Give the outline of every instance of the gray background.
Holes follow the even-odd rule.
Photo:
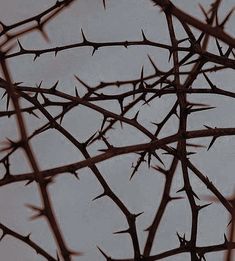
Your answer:
[[[50,188],[50,193],[58,220],[68,245],[72,249],[84,252],[84,256],[73,259],[83,261],[103,259],[96,247],[98,245],[114,258],[123,258],[132,257],[132,245],[128,235],[111,235],[116,231],[127,227],[124,216],[110,199],[102,199],[92,202],[93,198],[103,191],[90,170],[84,169],[79,172],[80,182],[68,174],[61,175]],[[150,1],[130,0],[107,0],[107,11],[103,9],[102,0],[79,0],[46,25],[46,31],[51,39],[48,44],[37,31],[19,39],[25,48],[42,48],[73,43],[81,41],[81,27],[89,40],[98,41],[141,40],[141,28],[150,39],[163,43],[169,43],[169,36],[164,15]],[[112,81],[139,78],[142,64],[146,75],[154,71],[147,58],[148,53],[162,70],[167,70],[172,65],[167,63],[168,53],[157,48],[147,47],[123,47],[101,48],[91,57],[92,48],[86,47],[60,52],[55,58],[53,54],[43,55],[33,63],[33,56],[23,56],[9,60],[13,81],[22,81],[26,84],[33,85],[43,80],[43,85],[50,86],[58,80],[60,81],[58,88],[68,93],[74,93],[75,84],[82,95],[84,90],[73,77],[74,73],[93,87],[101,81]],[[165,178],[143,164],[131,182],[129,180],[132,162],[136,162],[137,156],[130,154],[96,164],[110,186],[132,212],[145,212],[137,221],[140,242],[143,249],[146,237],[144,230],[152,220],[161,197]],[[31,238],[55,256],[56,247],[45,220],[28,221],[32,213],[24,204],[40,205],[40,198],[35,184],[25,187],[23,182],[2,187],[0,193],[1,222],[25,236],[31,232]],[[234,186],[234,150],[235,142],[233,137],[223,137],[218,140],[208,153],[205,148],[198,150],[198,154],[191,156],[192,161],[203,173],[209,177],[224,196],[231,196]],[[81,160],[82,156],[64,137],[54,130],[50,130],[33,139],[32,146],[41,168],[46,169]],[[176,231],[190,235],[190,214],[187,199],[168,204],[166,211],[157,234],[157,239],[152,251],[153,254],[179,246]],[[215,110],[197,114],[189,119],[189,129],[200,129],[205,124],[214,127],[234,127],[235,115],[231,113],[235,108],[232,98],[221,97],[195,96],[188,98],[215,106]],[[200,213],[198,245],[209,245],[223,242],[223,233],[227,231],[228,217],[223,207],[215,203]],[[80,140],[85,140],[99,128],[102,119],[100,115],[84,107],[79,107],[68,113],[62,125]],[[55,1],[9,0],[1,0],[0,17],[5,24],[10,24],[38,13],[51,5]],[[0,244],[0,260],[7,261],[15,260],[19,261],[44,260],[23,243],[7,235]],[[140,119],[141,123],[153,130],[150,121],[160,121],[175,101],[175,97],[168,95],[154,101],[150,106],[141,106]],[[119,122],[114,130],[107,135],[114,145],[120,146],[149,141],[142,134],[127,126],[121,129]],[[210,78],[222,88],[234,91],[234,74],[229,70],[215,74],[210,74]],[[0,120],[0,137],[3,142],[6,137],[15,139],[17,135],[15,118]],[[11,169],[14,174],[30,171],[23,153],[19,150],[11,159]],[[190,0],[179,0],[172,2],[194,16],[202,18],[201,12],[198,6],[199,1]],[[193,187],[200,196],[210,195],[204,186],[193,174],[191,178]],[[166,136],[176,131],[178,126],[177,119],[171,119],[159,137]],[[29,134],[45,120],[26,117]],[[182,185],[182,176],[179,168],[172,189],[172,196]],[[233,0],[227,0],[222,3],[221,14],[222,18],[234,4]],[[119,113],[119,106],[110,101],[101,105]],[[235,35],[234,17],[232,17],[226,29],[230,34]],[[207,254],[208,260],[222,260],[223,253]],[[182,254],[165,260],[189,260],[189,254]],[[207,82],[200,76],[195,83],[203,88]],[[209,145],[210,139],[197,140],[201,144]],[[181,27],[177,24],[179,38],[183,36]],[[207,8],[211,1],[200,1]],[[89,150],[95,154],[98,144]],[[164,162],[170,163],[170,157],[164,156]],[[5,109],[5,102],[1,101],[0,109]],[[51,113],[55,115],[59,112],[50,108]],[[215,43],[211,43],[212,51]],[[114,87],[110,92],[116,92]]]

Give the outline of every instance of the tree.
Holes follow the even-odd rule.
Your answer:
[[[233,139],[235,132],[232,99],[235,95],[227,84],[235,66],[234,55],[235,39],[225,28],[231,28],[233,10],[228,3],[216,0],[209,7],[199,5],[200,16],[185,12],[168,0],[134,1],[95,1],[60,0],[34,15],[11,23],[1,21],[1,62],[2,74],[1,85],[3,106],[0,114],[4,128],[1,149],[2,176],[0,183],[3,190],[3,215],[0,227],[2,231],[2,241],[7,247],[17,240],[37,252],[42,260],[161,260],[222,260],[232,260],[232,251],[235,247],[234,236],[234,204],[232,171],[234,166],[231,154]],[[21,198],[25,205],[19,205],[21,213],[10,217],[6,209],[9,204],[19,199],[18,189],[30,195],[37,192],[40,198]],[[28,247],[20,258],[17,251],[7,252],[3,246],[5,261],[16,254],[22,261],[27,259]],[[23,213],[27,208],[30,212],[32,222],[22,221]],[[35,87],[32,83],[32,75],[40,80]],[[231,135],[227,149],[222,142]],[[194,2],[187,1],[191,11]],[[81,34],[78,41],[78,26]],[[141,37],[136,38],[137,29]],[[11,236],[8,243],[5,236]],[[208,137],[209,145],[205,146]]]

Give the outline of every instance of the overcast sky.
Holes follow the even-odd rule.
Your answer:
[[[60,175],[49,188],[55,211],[67,243],[71,249],[84,252],[84,256],[72,258],[76,261],[104,260],[95,246],[99,246],[114,258],[127,258],[133,255],[130,237],[125,234],[115,235],[111,233],[128,227],[125,218],[110,199],[91,200],[102,192],[102,188],[90,170],[86,168],[79,172],[80,181],[68,174]],[[27,55],[8,60],[13,80],[34,86],[42,81],[45,86],[51,86],[59,80],[58,89],[74,95],[74,86],[78,86],[78,90],[82,95],[83,89],[74,77],[74,73],[93,87],[101,81],[112,81],[134,79],[140,76],[141,68],[144,64],[144,74],[154,73],[148,58],[149,54],[161,70],[167,70],[172,65],[168,62],[168,53],[157,48],[149,47],[121,47],[101,48],[91,57],[92,48],[86,47],[60,52],[55,58],[53,54],[43,55],[33,62],[33,56]],[[169,36],[164,15],[160,11],[150,0],[107,0],[107,10],[103,9],[102,0],[78,0],[45,26],[50,39],[48,44],[38,32],[31,33],[19,39],[26,49],[51,47],[81,42],[81,27],[88,39],[100,42],[108,41],[141,40],[141,28],[151,40],[169,44]],[[149,226],[160,201],[165,179],[143,163],[136,176],[130,182],[131,164],[139,158],[133,154],[115,158],[96,165],[110,186],[132,212],[136,213],[144,211],[137,223],[140,243],[143,249],[147,233],[142,231]],[[28,221],[32,213],[24,204],[40,205],[40,197],[35,183],[25,187],[23,182],[0,187],[0,221],[11,228],[24,235],[31,233],[31,238],[54,256],[56,247],[45,220]],[[198,150],[197,154],[190,157],[192,161],[216,186],[226,196],[230,196],[234,188],[234,172],[235,139],[231,136],[219,138],[208,153],[205,148]],[[33,149],[42,170],[82,160],[82,156],[62,135],[54,130],[49,130],[32,140]],[[177,231],[190,237],[190,215],[187,199],[168,204],[151,254],[155,254],[178,246]],[[232,98],[201,96],[195,96],[190,99],[215,106],[215,110],[197,114],[189,119],[189,129],[201,129],[204,124],[214,127],[234,127],[235,119],[235,106]],[[209,245],[223,242],[223,235],[227,230],[228,216],[222,205],[215,203],[200,213],[198,245]],[[84,107],[79,107],[68,113],[63,122],[63,126],[80,141],[84,141],[100,127],[102,116]],[[0,12],[0,20],[8,25],[36,14],[50,6],[55,1],[37,0],[2,0]],[[39,261],[44,259],[23,243],[7,235],[0,244],[0,261]],[[150,106],[141,106],[140,120],[147,128],[152,128],[151,121],[160,121],[173,105],[175,97],[169,95],[156,100]],[[107,135],[114,144],[119,146],[147,142],[147,138],[131,127],[125,126],[121,129],[120,124],[116,124],[116,129]],[[207,8],[212,1],[179,0],[171,2],[202,20],[202,15],[198,6],[199,2]],[[210,78],[221,88],[234,91],[234,75],[232,70],[215,74],[210,74]],[[3,142],[6,137],[15,139],[17,133],[14,118],[0,118],[0,137]],[[30,171],[23,153],[19,150],[11,158],[11,169],[14,174]],[[207,188],[195,177],[191,175],[192,185],[200,196],[208,195]],[[160,136],[164,137],[177,131],[178,122],[176,117],[170,121]],[[41,120],[27,117],[27,127],[29,134],[44,122],[43,117]],[[179,168],[174,179],[172,195],[182,186],[182,176]],[[221,15],[223,16],[234,6],[234,0],[227,0],[222,3]],[[164,259],[170,261],[187,261],[191,259],[188,253]],[[221,261],[224,253],[207,254],[207,260]],[[234,16],[225,30],[235,36]],[[119,113],[119,105],[107,102],[103,106]],[[200,76],[195,84],[202,87],[207,83]],[[199,143],[209,145],[210,139],[199,139]],[[179,39],[182,35],[183,29],[177,24]],[[170,157],[165,155],[166,166],[170,165]],[[0,109],[4,110],[5,102],[1,101]],[[59,111],[49,110],[54,115]],[[98,144],[90,149],[94,152]]]

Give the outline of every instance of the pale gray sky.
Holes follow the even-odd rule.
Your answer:
[[[68,245],[71,249],[84,252],[84,257],[73,257],[74,261],[104,260],[96,248],[97,244],[114,258],[123,258],[132,257],[132,247],[129,235],[112,235],[113,232],[127,227],[125,218],[110,199],[91,200],[103,190],[90,170],[84,169],[79,172],[80,181],[68,174],[61,175],[50,188],[50,193],[58,220]],[[77,74],[83,80],[92,86],[102,81],[113,81],[139,78],[142,65],[146,74],[153,72],[148,59],[148,53],[163,71],[171,67],[167,62],[168,53],[157,48],[149,47],[123,47],[101,48],[91,57],[92,48],[86,47],[60,52],[55,58],[53,54],[43,55],[33,62],[33,56],[28,55],[10,59],[9,64],[14,82],[22,81],[26,84],[33,85],[38,84],[42,79],[45,86],[50,86],[58,80],[60,81],[58,88],[72,94],[76,84],[80,93],[84,91],[72,75]],[[107,0],[107,10],[103,9],[102,0],[79,0],[46,25],[46,30],[51,40],[47,44],[38,32],[20,38],[22,45],[29,49],[75,43],[81,41],[81,27],[88,39],[97,41],[141,40],[141,28],[150,39],[164,43],[170,42],[164,15],[159,12],[159,8],[154,6],[150,0]],[[144,230],[150,224],[160,200],[164,182],[163,177],[143,164],[131,182],[129,180],[132,162],[136,162],[137,156],[133,154],[111,159],[96,165],[113,190],[133,213],[145,212],[137,221],[139,240],[143,249],[146,237]],[[35,183],[25,187],[23,182],[0,187],[0,221],[11,228],[24,235],[31,233],[31,238],[54,256],[56,247],[45,220],[29,221],[31,211],[24,204],[40,205],[39,194]],[[230,196],[234,187],[234,168],[235,140],[232,136],[219,138],[208,153],[205,148],[198,150],[198,154],[190,157],[197,167],[220,189],[224,196]],[[45,169],[77,161],[82,158],[75,148],[59,133],[51,129],[31,141],[41,169]],[[153,248],[152,255],[178,246],[176,231],[189,237],[190,225],[190,214],[187,199],[169,204],[158,232],[156,243]],[[217,107],[215,110],[196,114],[189,119],[189,129],[201,129],[204,124],[214,127],[234,127],[235,115],[230,112],[235,110],[235,103],[231,98],[202,96],[188,98]],[[200,213],[198,245],[208,245],[223,242],[223,235],[227,230],[228,217],[223,207],[215,203]],[[67,114],[62,125],[79,140],[84,140],[98,129],[102,120],[100,115],[84,107],[79,107]],[[38,13],[50,6],[55,1],[9,0],[1,0],[0,20],[6,24],[10,24]],[[23,243],[7,235],[0,244],[0,261],[39,261],[44,259]],[[156,100],[150,106],[141,106],[140,120],[146,127],[153,128],[149,121],[158,121],[167,113],[176,98],[169,95]],[[115,145],[124,145],[147,142],[147,138],[132,128],[124,126],[123,131],[117,123],[116,129],[107,135]],[[198,3],[207,7],[212,1],[178,0],[172,2],[192,15],[202,18]],[[210,78],[222,88],[234,91],[234,74],[230,70],[216,74],[210,74]],[[14,118],[6,119],[0,118],[0,137],[2,142],[6,137],[15,139],[16,129]],[[23,153],[19,151],[11,158],[11,171],[16,174],[30,170],[26,163]],[[192,175],[192,185],[199,195],[207,195],[207,189],[199,180]],[[160,136],[166,136],[177,131],[178,123],[176,118],[169,122]],[[27,126],[29,133],[44,122],[41,116],[42,120],[27,118]],[[175,177],[172,189],[172,196],[181,187],[182,183],[180,168]],[[225,0],[220,14],[224,17],[234,4],[234,0]],[[189,253],[163,259],[169,261],[190,261]],[[224,253],[208,254],[207,260],[221,261]],[[235,35],[234,15],[227,29],[230,34]],[[115,111],[119,110],[119,105],[107,103],[103,105]],[[207,82],[200,76],[196,82],[198,86],[204,86]],[[201,144],[209,145],[210,139],[200,139]],[[168,165],[170,157],[165,156],[164,160]],[[0,109],[4,109],[5,103],[1,101]],[[183,32],[179,26],[179,36]],[[57,111],[49,110],[53,114]],[[95,151],[96,146],[90,150]]]

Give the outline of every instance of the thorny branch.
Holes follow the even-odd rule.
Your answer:
[[[194,114],[214,109],[214,107],[201,103],[189,101],[189,96],[193,99],[195,95],[202,95],[235,98],[235,93],[213,83],[209,74],[235,69],[234,37],[225,32],[224,28],[233,14],[233,8],[221,22],[218,16],[221,0],[215,0],[208,11],[200,5],[205,21],[200,20],[184,12],[168,0],[151,0],[156,6],[156,12],[161,10],[166,20],[170,43],[157,42],[149,39],[142,29],[142,39],[120,41],[100,42],[89,40],[81,29],[81,41],[59,46],[53,46],[43,49],[25,48],[17,38],[38,30],[47,41],[51,40],[45,29],[46,24],[76,0],[63,0],[57,2],[38,14],[10,25],[1,22],[0,41],[1,53],[0,60],[4,79],[0,79],[0,87],[3,93],[2,97],[6,102],[6,109],[0,112],[0,118],[16,116],[20,137],[19,141],[8,140],[0,149],[1,154],[0,162],[6,172],[0,180],[0,186],[6,186],[10,184],[24,181],[28,185],[34,182],[38,185],[43,207],[29,206],[35,213],[33,219],[42,217],[46,218],[56,242],[60,256],[55,259],[28,236],[23,236],[1,223],[2,240],[6,234],[22,241],[48,260],[72,260],[72,255],[81,255],[81,252],[74,252],[68,249],[61,229],[55,216],[48,187],[61,174],[71,174],[79,178],[78,170],[89,167],[104,191],[93,200],[109,197],[120,210],[126,219],[128,227],[113,234],[129,234],[133,249],[133,257],[121,259],[111,257],[98,246],[98,249],[106,260],[124,261],[159,260],[185,253],[189,253],[192,261],[206,260],[206,254],[226,250],[225,261],[231,261],[235,247],[234,236],[234,200],[229,200],[193,162],[189,157],[193,153],[188,148],[200,149],[204,147],[189,141],[195,139],[212,138],[207,150],[212,147],[215,141],[222,136],[235,136],[235,127],[211,127],[206,124],[201,128],[189,130],[188,121]],[[172,66],[167,72],[159,69],[152,56],[147,56],[154,72],[146,75],[143,66],[140,72],[140,76],[135,79],[101,82],[95,86],[91,86],[75,75],[78,85],[84,89],[82,96],[75,87],[74,95],[59,90],[59,81],[49,87],[42,83],[35,87],[21,83],[12,83],[11,70],[7,64],[10,59],[18,59],[24,55],[33,55],[33,61],[51,53],[55,55],[63,51],[89,47],[92,48],[92,55],[106,48],[123,47],[128,49],[132,46],[143,47],[151,46],[157,52],[168,51]],[[155,171],[161,173],[165,179],[160,204],[154,207],[155,215],[146,230],[147,235],[143,249],[141,248],[137,218],[145,213],[133,213],[107,182],[96,164],[131,153],[137,153],[139,157],[132,165],[133,169],[129,179],[133,179],[144,162]],[[199,179],[224,207],[231,219],[229,237],[224,236],[224,243],[205,246],[197,246],[200,211],[212,203],[200,205],[200,199],[194,190],[189,170]],[[73,145],[82,156],[82,160],[48,169],[40,170],[36,158],[29,142],[49,130],[56,131]],[[191,215],[191,228],[188,239],[176,232],[180,246],[157,254],[153,253],[153,247],[161,238],[157,235],[169,202],[184,198],[189,203]],[[63,121],[70,111],[75,110],[78,106],[93,110],[102,121],[100,125],[86,141],[77,138],[63,126]],[[166,95],[170,95],[175,98],[174,104],[160,122],[152,122],[155,128],[148,128],[142,123],[139,115],[144,113],[144,105],[151,106]],[[114,145],[107,135],[116,127],[118,122],[123,127],[131,128],[146,137],[147,142],[121,146]],[[13,174],[10,167],[13,155],[19,149],[24,149],[32,172]],[[44,122],[29,135],[26,130],[25,114],[38,118],[43,116]],[[173,180],[177,173],[178,165],[184,182],[182,188],[178,190],[179,196],[173,196]],[[178,127],[172,135],[163,132],[171,119],[177,119]],[[178,39],[174,18],[179,21],[186,35],[184,39]],[[120,107],[119,112],[104,107],[107,101],[112,101]],[[106,146],[95,152],[89,152],[89,148],[97,144]],[[213,41],[217,48],[216,52],[208,51],[209,41]],[[198,86],[196,80],[199,76],[203,77],[207,86]],[[61,111],[55,116],[50,113],[50,107],[57,108]],[[167,168],[165,154],[173,158]],[[200,31],[199,37],[193,34],[192,26]],[[224,52],[221,46],[221,41],[227,47]],[[107,1],[103,1],[104,9],[108,8]]]

